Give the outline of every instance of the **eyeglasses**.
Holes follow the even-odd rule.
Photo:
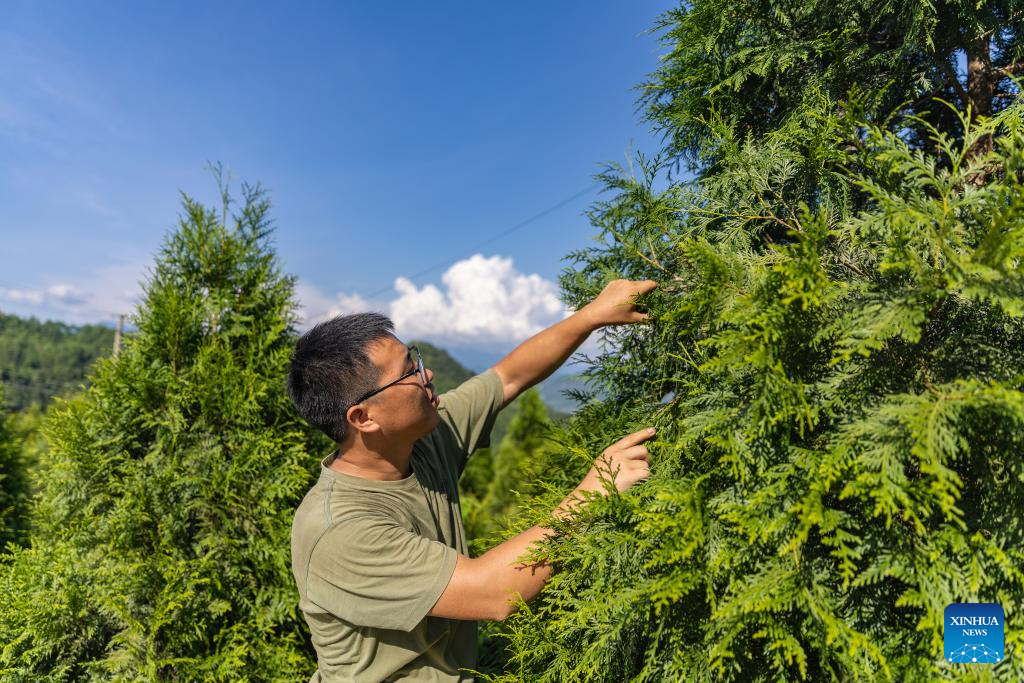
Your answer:
[[[413,375],[418,374],[425,387],[428,383],[422,357],[416,346],[410,346],[409,350],[415,353],[417,361],[415,367],[395,380],[387,384],[362,395],[349,405],[355,405]]]

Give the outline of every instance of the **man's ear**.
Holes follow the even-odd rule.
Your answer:
[[[368,433],[375,432],[380,430],[380,425],[369,416],[368,412],[363,404],[357,404],[348,408],[346,412],[346,421],[351,428],[364,433]]]

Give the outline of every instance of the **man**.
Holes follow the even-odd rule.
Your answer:
[[[431,370],[425,368],[417,352],[395,338],[390,319],[370,312],[339,317],[314,327],[298,341],[288,376],[288,391],[299,413],[338,442],[338,449],[322,461],[320,478],[297,509],[292,530],[292,566],[319,663],[312,681],[472,681],[467,669],[476,668],[477,619],[502,620],[512,612],[514,599],[532,600],[550,575],[550,566],[519,563],[519,559],[551,530],[536,525],[475,559],[469,557],[461,516],[457,482],[471,452],[487,444],[495,415],[521,393],[554,372],[594,330],[606,325],[635,323],[648,318],[633,306],[634,298],[657,287],[654,281],[615,280],[578,312],[528,339],[490,369],[440,397],[433,391]],[[614,484],[620,492],[648,476],[648,452],[642,442],[654,436],[651,428],[625,437],[599,455],[602,471],[615,471]],[[587,490],[605,494],[596,465],[553,513],[566,515]]]

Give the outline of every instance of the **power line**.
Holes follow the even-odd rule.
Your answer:
[[[601,182],[595,182],[584,189],[530,217],[500,232],[485,240],[465,249],[461,252],[442,260],[412,275],[408,279],[413,280],[449,264],[454,260],[472,253],[484,246],[492,243],[548,215],[590,192],[600,186]],[[367,295],[368,300],[392,290],[392,286],[388,285]]]

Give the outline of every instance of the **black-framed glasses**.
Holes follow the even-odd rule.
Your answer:
[[[413,345],[408,347],[410,351],[415,353],[417,361],[415,367],[395,380],[389,383],[364,394],[351,403],[350,405],[355,405],[384,390],[418,373],[424,387],[428,384],[422,357],[417,347]]]

